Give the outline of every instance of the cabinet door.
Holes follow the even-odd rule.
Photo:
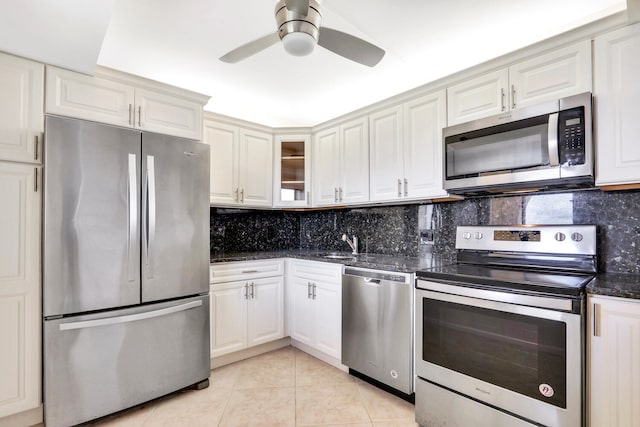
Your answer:
[[[248,315],[248,346],[253,346],[272,341],[284,337],[284,277],[277,277],[258,279],[250,281],[249,286],[250,286]]]
[[[637,97],[640,92],[640,80],[637,75],[640,68],[640,23],[596,38],[594,46],[595,62],[594,104],[595,108],[594,116],[597,120],[595,128],[596,150],[596,185],[628,184],[640,182],[640,145],[637,138],[640,133],[640,104]]]
[[[315,288],[313,301],[315,304],[315,347],[319,350],[337,359],[341,359],[342,317],[342,304],[341,285],[338,283],[331,283],[318,281],[314,281]]]
[[[248,286],[246,281],[240,281],[210,286],[211,305],[210,328],[211,357],[215,357],[247,348],[247,328]]]
[[[308,345],[313,346],[316,339],[316,326],[315,309],[316,305],[311,298],[311,282],[310,280],[294,276],[291,281],[291,298],[292,306],[290,316],[290,332],[291,338]]]
[[[443,188],[443,166],[442,153],[443,147],[442,130],[446,122],[446,94],[444,90],[404,103],[404,154],[404,185],[403,192],[404,198],[422,198],[443,197],[447,195]]]
[[[40,406],[41,398],[41,310],[40,285],[40,258],[41,182],[38,178],[42,169],[33,166],[0,162],[0,271],[0,418]]]
[[[197,140],[202,139],[202,107],[199,103],[182,99],[175,96],[143,89],[135,89],[135,126],[143,130]]]
[[[210,203],[213,205],[234,205],[239,202],[237,166],[238,162],[239,132],[237,127],[231,126],[208,120],[204,121],[204,142],[210,146]]]
[[[342,203],[359,203],[369,201],[369,147],[368,118],[364,117],[352,121],[340,126],[340,162],[339,201]]]
[[[0,108],[0,160],[5,160],[34,163],[41,163],[41,145],[44,126],[43,110],[44,94],[44,65],[8,55],[0,54]]]
[[[509,101],[508,96],[508,70],[505,69],[490,73],[468,81],[452,86],[447,89],[448,116],[448,125],[452,125],[500,113],[508,110]]]
[[[311,206],[310,188],[311,184],[311,158],[310,135],[276,135],[274,145],[274,207],[289,207],[293,206],[304,207]]]
[[[334,205],[338,203],[338,183],[340,171],[339,164],[340,153],[339,132],[339,128],[335,127],[320,132],[315,135],[313,143],[312,170],[312,182],[313,188],[312,197],[314,206],[319,206]]]
[[[370,197],[371,201],[397,200],[403,197],[404,180],[403,143],[403,119],[402,104],[371,114],[369,118],[370,130],[370,170],[375,172],[370,175]]]
[[[84,119],[126,127],[132,127],[134,122],[134,87],[102,78],[85,75],[53,67],[47,66],[46,73],[46,94],[45,109],[47,113]]]
[[[640,353],[640,301],[612,298],[590,297],[589,302],[588,340],[589,344],[589,395],[588,402],[590,425],[594,427],[630,427],[640,425]]]
[[[568,96],[590,91],[592,87],[591,41],[587,40],[582,43],[557,50],[514,65],[509,68],[510,96],[510,109],[519,108],[540,103],[549,100],[553,100]]]
[[[273,139],[271,135],[259,132],[246,130],[240,130],[240,144],[238,170],[240,193],[240,203],[247,206],[266,207],[272,207],[273,153]]]

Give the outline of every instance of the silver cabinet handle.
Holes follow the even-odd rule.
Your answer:
[[[138,127],[142,127],[141,122],[141,106],[139,106],[138,109]]]
[[[505,93],[504,88],[502,88],[500,89],[501,95],[501,111],[505,111]]]
[[[334,201],[337,202],[338,202],[338,189],[336,186],[334,189]]]
[[[239,201],[239,190],[240,189],[236,188],[234,194],[235,192],[235,196],[234,201],[237,202]]]
[[[516,92],[515,85],[512,84],[511,87],[511,94],[512,108],[513,110],[516,106],[516,101],[515,103],[516,96]]]
[[[407,197],[408,197],[408,179],[405,178],[404,181],[404,196]]]
[[[243,270],[242,273],[245,274],[253,273],[257,273],[260,271],[256,270]]]
[[[130,126],[133,125],[132,120],[132,104],[129,104],[128,109],[128,123]]]
[[[402,195],[402,183],[401,179],[399,179],[397,180],[398,190],[398,197],[401,197]]]
[[[138,186],[137,179],[137,156],[130,152],[128,155],[128,212],[129,216],[128,221],[128,281],[134,281],[138,274],[137,267],[139,263],[139,259],[134,249],[137,245],[138,223],[138,194],[137,190]]]
[[[179,312],[202,306],[202,301],[198,300],[172,307],[165,308],[148,312],[109,318],[75,322],[69,323],[64,323],[59,325],[60,331],[80,329],[126,323],[163,316]]]
[[[240,203],[244,203],[244,189],[245,188],[241,189],[240,194]]]
[[[311,287],[312,287],[311,283],[309,282],[307,283],[308,289],[308,293],[307,298],[310,299],[311,299],[312,295]]]
[[[312,205],[311,204],[310,193],[308,190],[306,193],[307,203],[308,206]]]
[[[250,285],[250,297],[251,299],[255,299],[255,284],[252,282]]]
[[[245,299],[249,300],[248,291],[248,283],[245,283],[244,288],[244,295]]]
[[[147,155],[147,204],[146,211],[147,225],[146,223],[147,234],[146,245],[147,247],[145,263],[147,267],[148,277],[153,277],[153,254],[155,238],[156,220],[156,202],[155,179],[155,173],[154,156]]]
[[[316,283],[312,284],[312,299],[315,300],[316,298],[316,284],[314,284]]]
[[[39,136],[37,135],[35,135],[34,142],[34,160],[38,160],[39,152]]]
[[[598,326],[598,318],[599,304],[595,303],[593,303],[593,335],[594,337],[598,337],[600,336],[600,332]]]
[[[548,146],[549,166],[559,166],[558,139],[558,113],[554,113],[549,115],[548,120]]]
[[[343,191],[342,187],[339,187],[339,201],[342,202],[343,200]]]
[[[34,167],[34,192],[37,192],[38,190],[38,168],[36,167]]]

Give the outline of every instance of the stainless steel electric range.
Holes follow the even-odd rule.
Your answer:
[[[415,303],[416,327],[416,421],[423,426],[575,426],[584,426],[585,369],[584,365],[585,287],[596,273],[596,227],[592,225],[458,226],[456,234],[457,263],[417,272]]]

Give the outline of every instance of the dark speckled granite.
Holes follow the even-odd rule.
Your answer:
[[[587,287],[587,292],[593,294],[629,298],[640,299],[640,275],[635,274],[613,273],[600,273]]]
[[[496,196],[473,198],[455,202],[297,212],[226,210],[211,208],[211,254],[223,256],[230,253],[294,250],[319,251],[349,251],[348,245],[340,240],[341,234],[357,235],[360,240],[360,251],[364,253],[403,257],[426,258],[435,256],[443,260],[455,260],[455,228],[459,225],[546,224],[596,224],[598,228],[599,271],[609,273],[622,273],[640,275],[640,191],[606,192],[593,190],[512,196]],[[629,285],[632,289],[637,281],[631,280]]]

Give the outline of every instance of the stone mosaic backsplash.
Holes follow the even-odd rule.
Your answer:
[[[298,249],[337,251],[350,251],[348,245],[340,239],[342,234],[355,235],[360,239],[360,252],[389,255],[423,256],[432,253],[444,258],[455,258],[455,227],[460,225],[547,224],[596,224],[598,228],[599,271],[631,273],[640,274],[640,191],[606,192],[595,189],[574,192],[525,195],[480,197],[453,202],[297,212],[269,211],[255,211],[211,208],[211,255],[234,252]]]

